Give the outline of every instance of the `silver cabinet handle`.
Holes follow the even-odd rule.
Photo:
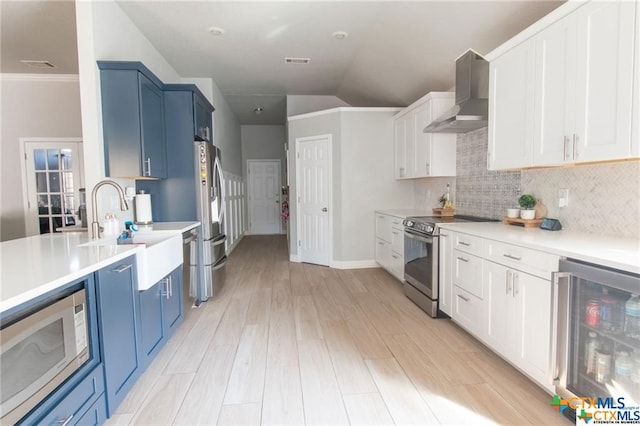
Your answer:
[[[469,246],[472,244],[463,241],[459,241],[458,244],[465,246]]]
[[[506,294],[508,295],[511,291],[512,290],[511,283],[513,273],[509,270],[507,270],[506,275]]]
[[[440,236],[443,237],[448,237],[448,234],[442,234],[441,232]]]
[[[392,258],[397,259],[399,259],[399,256],[395,255],[392,254]]]
[[[397,232],[392,231],[392,234],[395,235],[399,235],[399,233]]]
[[[470,260],[462,257],[457,257],[457,259],[466,263],[470,262],[468,261]]]
[[[118,273],[120,273],[132,268],[133,264],[123,264],[116,268],[111,270],[111,272]]]
[[[518,292],[518,279],[519,277],[517,272],[513,272],[515,273],[512,273],[512,283],[513,291],[512,295],[514,299],[517,296]]]
[[[579,157],[578,147],[579,141],[579,136],[576,134],[574,134],[573,156],[575,160],[576,159]]]
[[[564,160],[569,160],[570,158],[569,154],[568,153],[567,146],[570,142],[570,141],[569,137],[565,135],[564,137],[563,152],[563,156]]]
[[[504,257],[514,260],[519,261],[523,258],[522,257],[512,256],[514,255],[508,254],[503,254]]]
[[[143,176],[151,176],[151,160],[152,159],[148,158],[147,159],[143,161]]]
[[[457,297],[461,299],[466,302],[469,302],[469,299],[464,296],[460,294],[457,294]]]
[[[62,420],[57,421],[56,424],[61,425],[59,426],[64,426],[68,425],[70,421],[71,421],[74,416],[73,414],[70,414],[68,417]]]

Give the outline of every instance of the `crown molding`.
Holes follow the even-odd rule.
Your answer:
[[[34,81],[43,82],[79,82],[79,74],[34,74],[12,73],[0,73],[0,81],[13,81],[36,82]]]

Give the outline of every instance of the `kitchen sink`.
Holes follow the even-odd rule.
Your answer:
[[[181,265],[183,260],[182,236],[180,233],[156,231],[134,233],[132,239],[134,244],[146,247],[136,253],[137,263],[137,283],[139,292],[149,289],[160,280],[166,276],[177,267]],[[117,245],[117,239],[112,237],[91,241],[78,246],[82,247],[111,246]]]

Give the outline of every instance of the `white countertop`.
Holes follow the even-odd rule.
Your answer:
[[[397,217],[404,219],[408,217],[415,216],[431,216],[434,214],[430,210],[408,209],[381,209],[377,210],[374,210],[378,213],[389,215]]]
[[[577,232],[565,231],[548,231],[537,228],[527,228],[499,223],[452,223],[450,224],[440,224],[441,228],[466,233],[534,249],[549,253],[635,273],[640,273],[640,240],[627,238],[592,235]]]
[[[91,241],[87,232],[66,232],[62,233],[47,234],[2,242],[0,244],[0,312],[3,312],[75,280],[143,250],[144,246],[132,245],[94,245],[83,247],[79,246]],[[142,232],[159,231],[180,233],[199,226],[200,222],[166,222],[154,224],[139,231]]]

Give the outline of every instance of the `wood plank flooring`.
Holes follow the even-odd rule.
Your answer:
[[[461,424],[568,425],[568,421],[549,406],[550,396],[449,320],[430,318],[403,295],[401,284],[381,269],[343,270],[289,262],[285,236],[251,236],[244,238],[229,258],[226,283],[220,294],[197,309],[191,309],[182,324],[128,395],[108,424],[199,425],[286,425]]]

